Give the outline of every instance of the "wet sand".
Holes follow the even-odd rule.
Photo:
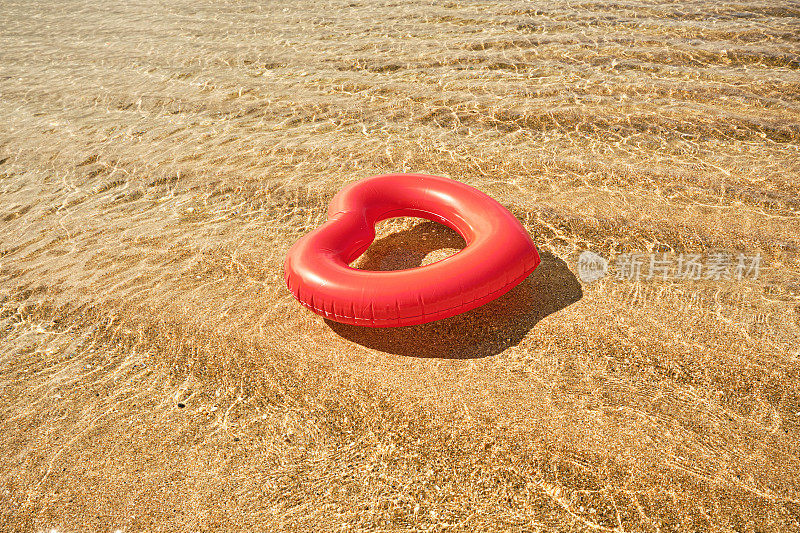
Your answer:
[[[475,531],[800,532],[800,128],[800,6],[795,2],[377,2],[125,1],[0,2],[0,457],[0,531]],[[289,245],[323,221],[327,202],[346,182],[396,170],[450,176],[490,194],[517,215],[542,251],[543,263],[529,279],[500,300],[461,316],[413,328],[370,331],[329,322],[301,308],[284,287],[281,265]],[[578,280],[577,255],[587,248],[607,257],[626,252],[762,254],[763,267],[756,280]],[[357,265],[369,269],[405,268],[438,260],[463,246],[457,235],[436,224],[406,219],[381,223],[378,240]]]

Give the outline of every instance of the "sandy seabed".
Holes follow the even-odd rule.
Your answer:
[[[800,5],[797,1],[685,2],[364,1],[140,0],[125,2],[0,0],[0,503],[0,531],[257,531],[800,532]],[[518,217],[539,245],[544,262],[528,280],[500,300],[458,317],[413,328],[365,330],[329,322],[300,308],[284,287],[281,262],[290,244],[323,221],[328,200],[345,184],[370,175],[402,171],[450,176],[492,195]],[[737,279],[578,279],[577,258],[582,249],[604,255],[727,251],[762,257],[760,276]],[[380,224],[377,241],[359,261],[367,269],[407,268],[440,259],[464,246],[459,236],[437,224],[402,218]]]

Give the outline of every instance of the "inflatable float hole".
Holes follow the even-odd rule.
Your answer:
[[[423,218],[411,217],[397,217],[378,222],[375,228],[377,236],[369,248],[348,266],[365,271],[386,271],[403,270],[435,263],[455,254],[466,247],[466,242],[456,231],[440,223]]]

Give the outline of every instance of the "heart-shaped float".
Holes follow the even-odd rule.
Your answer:
[[[390,174],[365,179],[349,185],[336,194],[328,207],[328,221],[296,242],[288,252],[284,266],[287,287],[301,303],[316,313],[338,322],[373,327],[409,326],[446,318],[472,309],[500,297],[525,279],[540,263],[538,252],[530,237],[516,218],[494,199],[472,187],[451,179],[420,174]],[[392,271],[365,271],[348,266],[368,248],[375,238],[375,223],[381,220],[404,216],[424,218],[445,224],[460,234],[467,244],[460,252],[434,263],[414,268]]]

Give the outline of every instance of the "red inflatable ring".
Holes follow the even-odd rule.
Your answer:
[[[334,321],[357,325],[376,327],[415,325],[448,317],[470,310],[499,297],[521,282],[538,266],[540,260],[537,250],[527,232],[511,213],[489,196],[458,181],[434,176],[411,174],[391,174],[364,179],[342,189],[330,202],[327,222],[296,242],[289,251],[284,264],[286,282],[290,291],[307,308]],[[348,266],[368,248],[375,238],[374,224],[381,220],[404,216],[419,217],[443,223],[456,231],[465,239],[467,246],[456,254],[429,265],[397,271],[365,271]]]

